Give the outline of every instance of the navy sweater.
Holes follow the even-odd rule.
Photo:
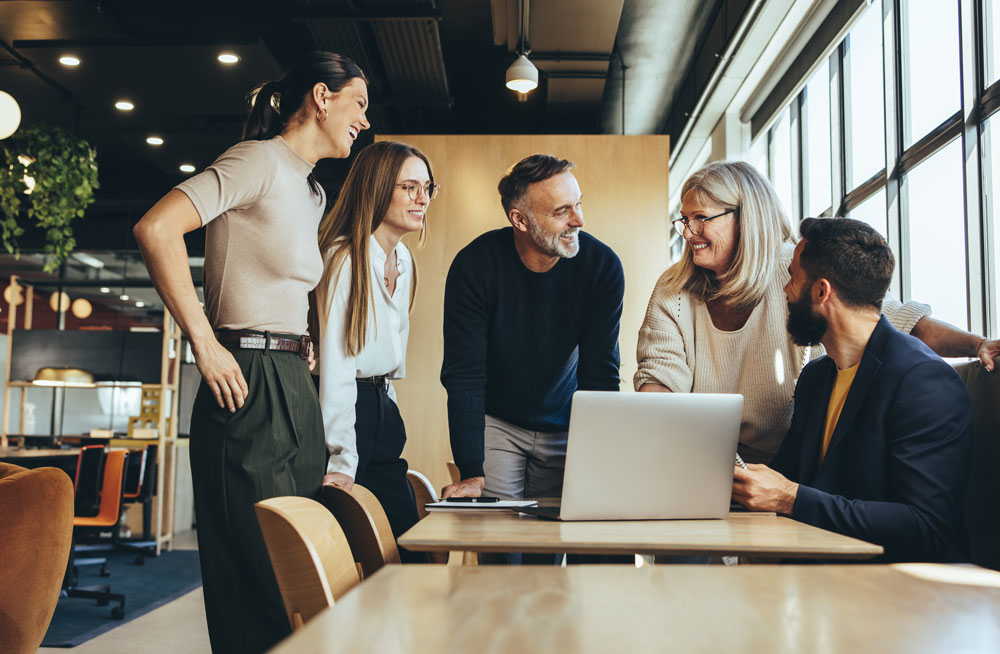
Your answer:
[[[440,379],[448,392],[448,414],[452,453],[464,479],[483,475],[485,414],[491,415],[529,430],[551,432],[568,430],[571,400],[574,390],[618,390],[620,381],[618,337],[624,290],[624,274],[620,260],[610,248],[588,234],[579,232],[580,252],[573,259],[561,259],[546,273],[531,272],[521,261],[514,244],[512,227],[483,234],[458,253],[447,276],[444,307],[444,360]]]

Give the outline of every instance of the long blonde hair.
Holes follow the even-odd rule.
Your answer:
[[[330,293],[333,280],[343,266],[345,257],[350,256],[351,275],[346,325],[346,350],[350,356],[356,356],[365,345],[369,310],[373,295],[370,270],[369,239],[382,222],[390,206],[400,170],[407,159],[417,157],[425,163],[432,184],[434,177],[429,160],[419,149],[406,144],[383,140],[368,146],[358,154],[334,205],[322,222],[319,229],[319,247],[324,258],[333,250],[316,291],[317,311],[320,325],[325,325],[330,318]],[[412,307],[416,289],[416,267],[413,263],[409,305]],[[419,246],[426,239],[426,217],[420,233]]]
[[[777,271],[783,243],[795,243],[795,237],[788,218],[772,185],[751,165],[736,160],[710,163],[690,176],[682,186],[681,199],[693,192],[699,202],[735,210],[737,221],[736,250],[730,269],[717,277],[714,272],[695,265],[691,248],[686,244],[680,260],[669,268],[664,279],[668,292],[685,292],[702,301],[725,299],[728,304],[743,309],[752,308],[762,300]]]

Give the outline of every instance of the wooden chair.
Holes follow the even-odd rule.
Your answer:
[[[453,460],[446,461],[446,463],[452,483],[457,483],[461,481],[461,474],[459,468]]]
[[[325,485],[322,490],[323,503],[343,529],[355,560],[360,566],[363,578],[369,577],[386,564],[400,563],[400,557],[388,519],[379,501],[369,490],[358,484],[354,484],[350,493],[332,485]]]
[[[987,372],[978,361],[957,366],[956,370],[966,386],[972,402],[973,434],[973,453],[968,480],[964,518],[969,540],[971,562],[984,567],[1000,570],[1000,505],[996,502],[1000,494],[1000,476],[996,471],[996,463],[1000,458],[1000,368],[1000,358],[994,360],[995,370],[991,373]]]
[[[330,511],[314,500],[300,497],[276,497],[256,503],[255,508],[291,627],[295,631],[324,609],[328,607],[361,581],[345,534]]]
[[[0,650],[8,654],[27,654],[36,652],[46,632],[57,604],[71,546],[73,515],[73,483],[69,476],[61,470],[45,467],[30,470],[0,462],[0,607]]]
[[[73,522],[73,531],[74,541],[86,534],[111,530],[111,543],[102,547],[114,547],[118,541],[118,529],[122,500],[125,465],[128,452],[124,450],[113,450],[107,453],[104,466],[99,513],[95,516],[75,516]],[[66,594],[70,597],[96,599],[99,606],[107,604],[112,601],[118,602],[119,606],[112,608],[111,614],[114,619],[124,618],[125,596],[119,593],[112,593],[109,584],[90,587],[76,587],[75,567],[77,563],[74,552],[77,548],[71,549],[68,567]],[[103,564],[101,576],[107,576],[106,559]],[[95,563],[100,560],[89,561]]]
[[[407,470],[407,478],[413,489],[419,514],[421,519],[427,516],[429,512],[424,507],[425,504],[438,501],[438,497],[433,485],[427,477],[418,471],[412,470]],[[444,564],[449,562],[449,553],[443,552],[432,552],[427,554],[431,563],[440,563]]]

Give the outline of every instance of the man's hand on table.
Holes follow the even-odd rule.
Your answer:
[[[484,486],[484,477],[474,477],[465,479],[457,483],[451,484],[443,488],[441,494],[442,499],[450,497],[480,497]]]
[[[731,498],[752,511],[773,512],[788,516],[792,515],[799,485],[789,480],[779,473],[762,464],[748,464],[749,470],[744,470],[738,466],[734,467],[734,478]]]

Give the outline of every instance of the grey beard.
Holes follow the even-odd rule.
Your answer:
[[[574,228],[566,231],[561,234],[554,234],[544,231],[533,217],[529,216],[527,221],[529,234],[533,241],[542,251],[551,256],[556,256],[564,258],[573,258],[579,253],[579,228]],[[569,246],[561,241],[561,237],[569,235],[573,234],[577,237]]]

